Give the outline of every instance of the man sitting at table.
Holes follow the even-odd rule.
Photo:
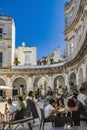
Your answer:
[[[49,104],[45,107],[44,112],[44,116],[46,121],[51,122],[53,123],[55,119],[55,115],[51,114],[54,113],[58,112],[58,110],[59,109],[55,108],[55,100],[51,99],[50,98]]]

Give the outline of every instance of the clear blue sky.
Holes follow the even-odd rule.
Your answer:
[[[1,12],[5,15],[7,15],[13,17],[15,22],[16,30],[16,47],[21,46],[22,41],[26,42],[26,46],[37,46],[37,56],[39,60],[42,56],[46,56],[54,51],[52,50],[60,45],[61,53],[63,53],[63,49],[65,48],[64,37],[63,33],[64,29],[64,3],[70,0],[0,0],[0,14]],[[1,10],[2,8],[2,12]]]

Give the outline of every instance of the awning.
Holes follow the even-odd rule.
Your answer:
[[[13,89],[11,87],[5,86],[0,86],[0,89],[4,90],[3,89],[5,90],[8,89]]]

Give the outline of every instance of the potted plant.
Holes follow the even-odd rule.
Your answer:
[[[18,61],[18,58],[15,58],[14,63],[16,65],[20,64],[20,61]]]

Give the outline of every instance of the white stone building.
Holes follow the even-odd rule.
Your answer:
[[[59,48],[55,48],[53,52],[53,57],[55,62],[62,61],[65,59],[63,57],[60,53],[60,48],[58,47]]]
[[[54,55],[54,61],[56,61],[60,60],[60,48],[55,48],[53,53]]]
[[[13,65],[14,58],[15,44],[15,26],[14,21],[11,17],[7,16],[0,16],[0,66],[5,67],[11,67],[9,66]]]
[[[18,65],[37,65],[37,49],[38,48],[34,47],[25,46],[25,44],[23,41],[22,46],[18,46],[20,47],[16,48],[15,53],[15,58],[18,58],[18,60],[20,64]]]

